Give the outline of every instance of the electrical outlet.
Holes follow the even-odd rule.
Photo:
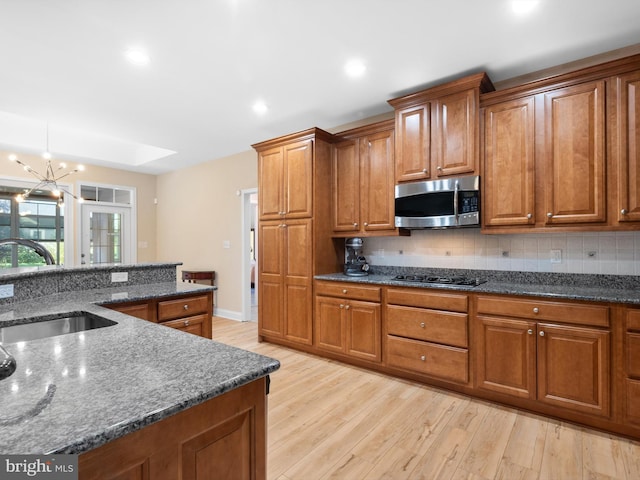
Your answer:
[[[558,249],[554,249],[550,251],[550,263],[554,264],[558,264],[562,263],[562,250]]]
[[[9,298],[14,296],[14,284],[7,284],[3,285],[0,285],[0,298]]]
[[[124,282],[128,281],[128,272],[112,272],[111,277],[111,282]]]
[[[223,243],[223,248],[228,249],[230,248],[230,241],[228,240],[224,240]]]

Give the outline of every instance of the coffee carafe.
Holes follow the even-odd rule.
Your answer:
[[[364,276],[368,275],[369,267],[364,256],[362,255],[363,247],[363,239],[358,237],[353,238],[347,238],[345,241],[345,257],[344,274],[348,276]]]

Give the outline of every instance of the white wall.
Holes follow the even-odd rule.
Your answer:
[[[369,263],[377,265],[503,270],[518,271],[640,275],[640,232],[608,232],[483,235],[478,228],[468,229],[434,230],[415,230],[410,237],[382,237],[365,239],[364,253]],[[549,252],[553,249],[562,250],[562,263],[552,265]]]

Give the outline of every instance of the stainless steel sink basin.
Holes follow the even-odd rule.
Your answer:
[[[85,312],[73,313],[62,317],[47,319],[41,317],[32,319],[35,320],[30,323],[5,327],[0,328],[0,344],[7,344],[44,338],[89,330],[111,326],[116,324],[116,322]]]

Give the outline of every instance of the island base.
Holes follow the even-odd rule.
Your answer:
[[[115,440],[79,456],[79,480],[105,479],[191,480],[216,479],[245,479],[260,480],[266,478],[266,443],[267,377],[259,379]]]

